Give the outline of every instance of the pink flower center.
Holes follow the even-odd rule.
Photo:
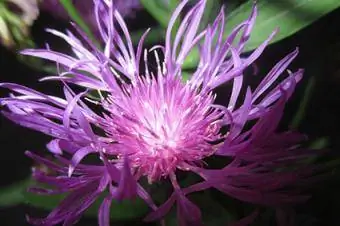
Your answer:
[[[145,78],[138,80],[135,84],[123,87],[124,92],[117,92],[109,98],[110,122],[109,128],[106,132],[118,142],[113,145],[112,153],[122,155],[127,153],[131,162],[131,166],[136,169],[137,176],[147,176],[150,182],[167,176],[178,168],[183,169],[183,163],[194,164],[215,152],[217,146],[211,142],[221,139],[220,133],[222,112],[212,107],[214,96],[210,93],[203,94],[195,87],[190,84],[183,84],[179,78],[173,78],[164,77],[156,79]]]

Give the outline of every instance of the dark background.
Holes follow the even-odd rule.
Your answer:
[[[300,46],[300,53],[291,68],[296,69],[300,67],[305,68],[305,77],[298,87],[286,109],[285,115],[281,127],[286,129],[298,107],[308,80],[313,75],[316,79],[316,85],[309,105],[306,110],[306,114],[299,129],[313,139],[320,137],[327,137],[331,140],[328,146],[335,159],[340,146],[339,118],[340,112],[339,108],[340,104],[340,30],[339,26],[340,16],[340,8],[290,37],[268,47],[260,59],[256,62],[260,70],[259,76],[263,76],[273,65],[297,46]],[[35,151],[44,149],[48,138],[42,134],[15,125],[3,117],[0,117],[0,143],[1,147],[0,168],[0,186],[5,186],[28,177],[30,172],[31,161],[23,154],[25,150]],[[338,210],[340,198],[339,191],[340,187],[339,178],[335,176],[331,179],[313,189],[313,197],[305,204],[297,207],[298,217],[298,225],[340,225],[338,218]],[[38,82],[37,80],[45,75],[32,69],[18,61],[13,53],[0,46],[0,81],[19,83],[46,93],[57,95],[61,92],[59,88],[54,82]],[[63,30],[68,24],[56,20],[46,13],[42,13],[32,28],[33,35],[36,42],[41,46],[46,42],[52,43],[56,46],[62,46],[62,42],[43,31],[46,26]],[[0,217],[1,225],[8,226],[14,226],[28,225],[25,220],[25,214],[30,213],[42,216],[47,213],[24,206],[16,206],[7,209],[0,208]],[[137,12],[138,21],[129,18],[128,22],[132,29],[148,26],[156,22],[145,12]],[[96,219],[83,219],[78,225],[96,225]],[[8,90],[0,90],[0,97],[8,95]]]

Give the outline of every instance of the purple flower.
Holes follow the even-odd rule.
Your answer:
[[[109,226],[109,206],[113,199],[118,200],[128,199],[139,196],[155,211],[145,217],[146,221],[157,220],[163,217],[176,202],[179,225],[202,225],[200,209],[186,196],[193,192],[214,188],[225,194],[246,202],[278,208],[302,202],[309,197],[302,193],[306,186],[317,179],[313,176],[318,168],[304,165],[300,161],[315,154],[311,151],[298,146],[306,137],[296,132],[275,132],[282,115],[284,106],[302,77],[303,71],[289,72],[286,78],[281,77],[298,53],[296,49],[276,64],[255,89],[251,89],[244,81],[243,71],[259,57],[274,35],[276,31],[248,56],[240,57],[254,24],[257,12],[255,4],[250,17],[235,28],[227,38],[223,38],[225,22],[223,8],[212,25],[198,32],[206,1],[201,0],[185,15],[175,36],[171,39],[173,26],[188,1],[182,1],[173,13],[166,34],[164,46],[159,45],[143,52],[143,42],[147,35],[147,30],[134,50],[128,30],[121,16],[110,1],[96,0],[95,7],[96,25],[106,46],[102,52],[75,26],[78,36],[68,32],[64,34],[54,30],[49,31],[64,39],[73,49],[74,57],[48,49],[26,50],[22,53],[57,62],[59,75],[47,77],[42,80],[60,80],[64,86],[64,97],[51,96],[16,84],[4,83],[0,85],[16,93],[1,99],[0,103],[8,109],[2,113],[8,118],[21,125],[50,135],[53,139],[47,146],[58,162],[50,161],[28,152],[29,156],[53,171],[53,175],[35,170],[33,176],[40,182],[54,186],[54,190],[32,189],[43,194],[70,193],[63,202],[43,220],[29,220],[34,224],[51,225],[61,223],[68,225],[75,223],[84,211],[103,191],[109,191],[99,210],[99,226]],[[165,203],[157,207],[150,196],[138,181],[146,177],[149,183],[161,180],[170,180],[173,187],[173,193]],[[191,50],[197,47],[200,51],[200,63],[188,81],[183,82],[181,66]],[[178,171],[195,173],[202,178],[200,182],[184,188],[180,187],[176,175]],[[216,93],[214,89],[226,83],[232,83],[231,94],[225,106],[215,104]],[[209,164],[209,156],[228,156],[231,161],[219,170]],[[89,165],[81,163],[90,154],[96,156],[96,161]],[[83,92],[75,93],[70,85],[86,88]],[[240,222],[248,222],[256,216],[256,212]],[[147,60],[150,53],[154,55],[155,61]],[[97,92],[97,98],[89,96],[89,92]],[[141,69],[142,61],[145,69]]]

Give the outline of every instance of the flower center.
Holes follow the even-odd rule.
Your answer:
[[[212,107],[214,97],[211,93],[203,94],[189,84],[183,84],[180,79],[163,77],[156,79],[148,79],[142,78],[133,85],[123,88],[125,92],[120,92],[124,94],[113,95],[109,98],[112,123],[108,133],[117,140],[115,147],[118,154],[128,154],[134,168],[139,176],[147,176],[150,182],[151,182],[169,174],[178,168],[182,168],[182,163],[186,163],[193,164],[214,153],[217,147],[210,142],[221,139],[220,133],[222,112]]]

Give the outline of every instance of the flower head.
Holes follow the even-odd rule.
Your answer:
[[[154,211],[144,220],[155,220],[163,217],[176,202],[179,225],[201,225],[200,209],[186,197],[189,193],[214,188],[226,194],[246,202],[277,207],[303,201],[307,197],[301,193],[304,185],[313,180],[314,167],[300,167],[301,159],[308,157],[314,153],[297,146],[305,137],[295,132],[276,133],[276,128],[282,115],[284,106],[302,75],[302,69],[291,73],[277,85],[273,85],[297,55],[298,51],[294,51],[277,63],[253,91],[244,81],[243,71],[261,55],[276,31],[248,56],[240,57],[255,21],[257,11],[255,5],[248,19],[236,27],[225,40],[223,36],[225,22],[223,8],[212,25],[199,32],[200,21],[204,12],[205,1],[201,0],[185,15],[172,41],[172,27],[188,1],[182,1],[172,15],[166,34],[164,46],[159,45],[143,51],[143,43],[148,31],[142,36],[135,51],[125,23],[111,1],[95,0],[96,25],[105,44],[104,51],[99,50],[77,27],[78,37],[70,32],[66,34],[53,30],[49,31],[64,39],[73,49],[74,57],[50,49],[24,50],[24,54],[55,61],[60,71],[58,75],[44,78],[44,80],[60,80],[64,86],[64,97],[50,96],[19,85],[6,83],[0,84],[16,93],[10,97],[1,99],[0,103],[8,108],[2,113],[8,118],[21,125],[50,135],[53,139],[47,146],[62,164],[58,165],[28,152],[28,155],[56,171],[58,176],[51,176],[35,172],[35,177],[40,181],[54,186],[56,192],[70,192],[69,196],[45,219],[31,221],[36,224],[54,224],[62,222],[67,225],[74,223],[99,194],[105,190],[109,191],[99,211],[99,225],[108,225],[110,202],[114,199],[119,200],[140,196]],[[163,205],[157,207],[150,196],[138,181],[145,176],[150,183],[161,180],[170,180],[173,187],[173,193]],[[181,68],[186,57],[192,49],[198,47],[200,52],[200,63],[188,81],[183,82]],[[196,173],[203,180],[186,188],[180,187],[176,176],[179,171]],[[215,104],[215,89],[225,83],[232,83],[231,94],[225,106]],[[231,161],[226,162],[224,167],[217,169],[210,167],[208,156],[228,156]],[[90,154],[97,156],[97,163],[87,165],[80,163]],[[85,88],[84,92],[76,93],[69,86],[74,85]],[[81,203],[75,201],[81,193],[85,201]],[[156,60],[150,64],[148,57],[152,53]],[[86,94],[98,92],[97,99]],[[145,70],[140,69],[144,60]],[[249,129],[248,122],[255,122]]]

